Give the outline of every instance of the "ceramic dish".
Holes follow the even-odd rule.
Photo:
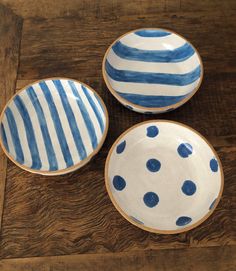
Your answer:
[[[114,205],[121,214],[131,223],[145,230],[158,233],[165,233],[172,234],[187,231],[197,226],[209,217],[219,202],[223,189],[223,173],[221,163],[213,147],[208,143],[206,139],[193,129],[177,122],[161,120],[154,120],[141,123],[129,129],[120,136],[113,145],[106,160],[105,175],[106,188]]]
[[[100,149],[105,139],[108,128],[108,116],[106,108],[102,100],[95,91],[88,86],[80,82],[71,79],[63,78],[50,78],[35,82],[25,87],[16,93],[6,105],[0,117],[0,143],[7,157],[20,167],[28,171],[45,175],[56,175],[68,173],[79,168],[87,163]]]
[[[115,40],[108,49],[103,60],[103,76],[107,86],[111,93],[124,105],[128,108],[141,113],[163,113],[174,109],[180,106],[190,99],[199,88],[203,77],[203,67],[201,59],[197,51],[190,42],[181,36],[169,30],[161,29],[139,29],[127,33]]]

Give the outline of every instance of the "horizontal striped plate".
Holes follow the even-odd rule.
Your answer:
[[[3,149],[7,156],[16,164],[20,167],[31,172],[46,175],[56,175],[68,173],[79,168],[87,163],[100,149],[105,139],[108,128],[108,115],[107,110],[102,100],[95,91],[88,86],[80,82],[71,79],[63,78],[51,78],[38,81],[20,90],[6,105],[0,117],[0,142]]]
[[[107,86],[112,94],[124,105],[130,109],[142,113],[160,113],[172,110],[180,106],[190,99],[200,86],[203,75],[203,67],[201,59],[195,48],[186,39],[171,31],[162,29],[139,29],[127,33],[115,40],[108,49],[104,57],[103,64],[103,76]]]

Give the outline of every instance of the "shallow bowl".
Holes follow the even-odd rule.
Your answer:
[[[199,54],[192,44],[180,35],[169,30],[163,29],[151,28],[149,29],[140,29],[129,32],[120,37],[112,43],[106,52],[103,61],[103,76],[107,86],[110,91],[123,105],[132,110],[142,113],[161,113],[173,110],[182,105],[190,99],[199,88],[203,77],[203,65]]]
[[[153,120],[138,124],[129,129],[120,136],[113,145],[107,157],[105,171],[105,180],[108,193],[114,205],[121,214],[131,223],[143,229],[151,232],[172,234],[187,231],[199,225],[210,216],[220,200],[223,189],[223,172],[220,160],[212,146],[207,141],[204,137],[190,127],[173,121],[157,120]]]
[[[105,139],[108,128],[108,115],[107,110],[102,100],[94,90],[85,84],[75,80],[64,78],[51,78],[38,81],[31,84],[18,91],[10,100],[5,107],[0,117],[0,143],[5,153],[15,164],[24,169],[31,172],[46,175],[55,175],[64,174],[75,170],[86,164],[100,149]]]

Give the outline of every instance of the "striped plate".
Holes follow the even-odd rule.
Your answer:
[[[16,164],[20,167],[31,172],[46,175],[56,175],[68,173],[79,168],[87,163],[100,149],[105,139],[108,128],[108,115],[107,110],[101,98],[88,86],[80,82],[71,79],[63,78],[51,78],[35,82],[19,91],[6,105],[0,117],[0,142],[3,149],[7,156]]]
[[[172,110],[180,106],[190,99],[200,86],[203,75],[203,67],[201,59],[195,48],[185,39],[172,31],[161,29],[140,29],[126,33],[115,41],[108,49],[104,57],[103,64],[103,76],[107,86],[110,91],[123,105],[132,110],[142,113],[160,113]]]

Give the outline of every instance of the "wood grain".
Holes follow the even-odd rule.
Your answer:
[[[16,79],[17,75],[18,61],[18,57],[20,42],[21,30],[22,24],[22,20],[17,16],[10,10],[1,5],[0,6],[0,112],[2,111],[3,107],[8,100],[14,92]],[[1,230],[3,206],[5,187],[7,160],[0,147],[0,233]]]
[[[210,271],[214,270],[221,271],[234,271],[236,264],[236,257],[229,257],[236,254],[236,246],[228,246],[226,247],[216,247],[188,249],[152,251],[125,253],[120,253],[112,254],[108,253],[104,254],[78,255],[74,255],[51,257],[27,258],[19,259],[3,260],[0,264],[0,269],[6,271],[16,271],[20,270],[29,271],[43,271],[47,270],[54,271],[78,271],[76,270],[91,271],[89,270],[98,271],[102,270],[105,271],[154,271],[181,271],[185,270],[198,271]]]
[[[164,1],[62,1],[17,1],[10,0],[5,2],[7,6],[25,18],[22,31],[21,52],[16,89],[20,89],[28,83],[45,77],[62,76],[74,78],[91,85],[104,99],[110,115],[110,126],[108,136],[104,146],[92,162],[76,172],[61,177],[44,177],[31,174],[23,171],[10,162],[8,164],[3,226],[0,241],[0,258],[42,257],[44,258],[4,260],[2,266],[7,270],[16,270],[18,263],[27,270],[73,270],[77,265],[83,270],[97,267],[106,270],[122,270],[130,264],[134,266],[133,270],[154,270],[158,267],[162,270],[182,270],[182,265],[187,265],[189,270],[233,270],[235,266],[234,256],[235,248],[230,246],[236,243],[236,186],[235,182],[236,176],[235,160],[236,154],[236,66],[235,61],[236,45],[235,34],[236,22],[235,17],[236,1],[230,1]],[[174,235],[161,235],[148,233],[131,225],[119,215],[111,203],[104,186],[104,164],[109,149],[116,138],[129,127],[139,122],[153,118],[169,119],[182,122],[196,129],[212,143],[222,160],[225,176],[225,186],[221,202],[211,217],[200,226],[190,232]],[[109,92],[102,79],[101,64],[103,56],[110,43],[120,35],[132,29],[149,26],[170,28],[183,35],[195,45],[202,56],[205,72],[201,88],[191,100],[179,109],[162,115],[147,116],[132,112],[120,105]],[[45,257],[49,256],[79,254],[78,256]]]
[[[49,0],[51,1],[43,0],[2,0],[0,1],[10,8],[16,13],[24,18],[39,17],[44,18],[69,17],[85,17],[108,18],[116,18],[122,15],[131,15],[133,14],[141,16],[147,13],[157,16],[161,13],[165,12],[194,11],[203,12],[220,10],[224,9],[231,10],[235,10],[235,0],[225,0],[223,4],[221,0],[213,0],[198,1],[198,2],[191,0],[141,0],[137,1],[111,0],[71,0],[67,1],[61,0]]]

